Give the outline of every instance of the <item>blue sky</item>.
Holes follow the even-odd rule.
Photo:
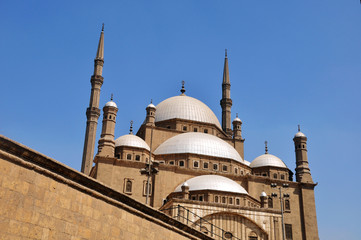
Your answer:
[[[220,104],[224,49],[228,49],[233,104],[232,119],[238,113],[243,122],[243,135],[245,139],[245,159],[249,161],[264,153],[264,140],[269,141],[269,151],[283,160],[292,171],[296,167],[292,139],[297,130],[297,124],[301,124],[302,131],[308,136],[308,156],[314,181],[319,183],[315,191],[320,239],[357,239],[361,234],[356,213],[361,213],[359,201],[361,197],[359,172],[361,151],[360,143],[361,125],[361,4],[356,0],[283,1],[279,0],[237,1],[110,1],[103,3],[96,1],[4,1],[0,3],[0,48],[2,55],[0,59],[1,81],[0,108],[0,133],[68,165],[76,169],[80,169],[86,121],[85,111],[89,104],[90,80],[101,24],[105,22],[105,49],[104,82],[101,94],[101,107],[109,100],[112,92],[119,109],[116,128],[116,137],[128,133],[131,119],[136,130],[144,120],[146,107],[152,98],[155,105],[169,97],[179,94],[182,79],[186,82],[186,94],[204,102],[221,118]]]

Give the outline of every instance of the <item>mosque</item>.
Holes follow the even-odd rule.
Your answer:
[[[100,91],[103,81],[102,72],[104,61],[104,31],[102,30],[95,60],[94,73],[91,78],[91,91],[90,104],[86,112],[87,118],[86,133],[81,171],[116,190],[165,213],[181,222],[185,223],[216,239],[274,240],[279,239],[318,239],[318,233],[314,193],[315,184],[311,177],[307,154],[307,136],[299,130],[293,137],[295,151],[295,182],[291,170],[294,166],[288,166],[278,157],[269,153],[266,145],[264,154],[249,162],[244,160],[244,139],[242,135],[242,122],[240,118],[231,119],[231,110],[232,104],[227,52],[225,56],[221,100],[222,118],[220,123],[213,111],[201,101],[187,95],[183,84],[180,95],[168,98],[156,105],[150,103],[145,109],[145,120],[135,134],[131,126],[129,134],[122,136],[114,136],[118,107],[112,99],[103,106],[101,138],[95,155],[97,122],[101,114],[99,107]]]

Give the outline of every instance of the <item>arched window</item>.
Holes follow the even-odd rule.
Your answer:
[[[236,201],[236,205],[240,205],[240,199],[237,198]]]
[[[127,154],[127,160],[131,160],[132,156],[131,154]]]
[[[126,187],[125,192],[127,193],[131,193],[132,191],[132,181],[128,179],[126,182]]]
[[[270,196],[270,198],[268,198],[268,208],[273,208],[273,200]]]
[[[218,196],[215,196],[214,198],[214,202],[218,203],[219,199]]]
[[[183,126],[183,131],[187,131],[187,126]]]
[[[285,210],[290,210],[290,202],[287,198],[285,201]]]
[[[217,171],[218,169],[218,164],[213,164],[213,169]]]
[[[273,178],[277,179],[277,173],[274,173],[273,176]]]
[[[226,203],[226,197],[222,197],[222,203]]]
[[[229,200],[229,204],[233,204],[233,198],[230,197]]]
[[[135,160],[138,161],[140,161],[140,155],[136,155],[136,156]]]
[[[196,168],[200,167],[199,166],[199,162],[198,161],[194,161],[193,163],[193,167]]]
[[[183,160],[181,161],[179,161],[179,165],[180,167],[184,167],[185,164]]]
[[[203,164],[203,168],[206,169],[208,169],[208,162],[204,162]]]

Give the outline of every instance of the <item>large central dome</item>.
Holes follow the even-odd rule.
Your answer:
[[[177,118],[182,119],[195,121],[200,122],[210,123],[215,125],[220,128],[222,128],[217,118],[211,109],[206,105],[202,102],[194,98],[184,95],[172,97],[163,101],[156,106],[156,110],[155,121],[158,122]]]
[[[232,159],[242,163],[245,163],[241,157],[235,149],[231,145],[219,138],[213,135],[203,133],[195,132],[189,132],[177,135],[167,140],[158,147],[154,152],[154,154],[159,155],[175,154],[184,153],[190,153],[203,155],[223,158]]]

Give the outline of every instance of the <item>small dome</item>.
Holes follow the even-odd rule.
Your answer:
[[[157,111],[155,117],[155,122],[158,122],[177,118],[182,119],[208,123],[216,125],[219,129],[221,126],[216,116],[210,108],[202,102],[194,98],[184,95],[172,97],[163,101],[157,105]]]
[[[185,182],[189,185],[189,191],[207,190],[211,190],[229,192],[244,194],[248,194],[248,193],[241,185],[234,181],[228,178],[222,176],[216,175],[202,175],[190,179]],[[181,192],[181,186],[185,183],[182,183],[176,188],[174,192]]]
[[[277,157],[271,154],[264,154],[256,158],[251,162],[250,167],[253,168],[268,166],[276,167],[287,168],[287,167],[283,161]]]
[[[144,140],[137,136],[132,134],[127,134],[129,135],[124,135],[120,137],[115,140],[115,147],[124,146],[134,147],[146,149],[146,150],[150,151],[150,149],[146,142]]]
[[[266,197],[268,195],[263,191],[260,195],[260,197]]]
[[[241,119],[237,117],[232,121],[235,122],[241,122],[242,123]]]
[[[106,102],[105,107],[113,107],[117,108],[117,106],[115,102],[111,101],[107,102],[107,104]]]
[[[296,133],[294,137],[305,137],[307,136],[303,133],[299,131],[299,132]]]
[[[203,155],[224,158],[231,159],[235,160],[244,164],[243,160],[236,150],[229,144],[223,140],[213,135],[203,133],[195,132],[187,132],[175,136],[167,140],[160,145],[154,152],[154,154],[159,155],[173,154],[186,153],[190,153]]]
[[[154,106],[151,102],[147,107],[148,108],[152,108],[156,109],[155,104]]]

